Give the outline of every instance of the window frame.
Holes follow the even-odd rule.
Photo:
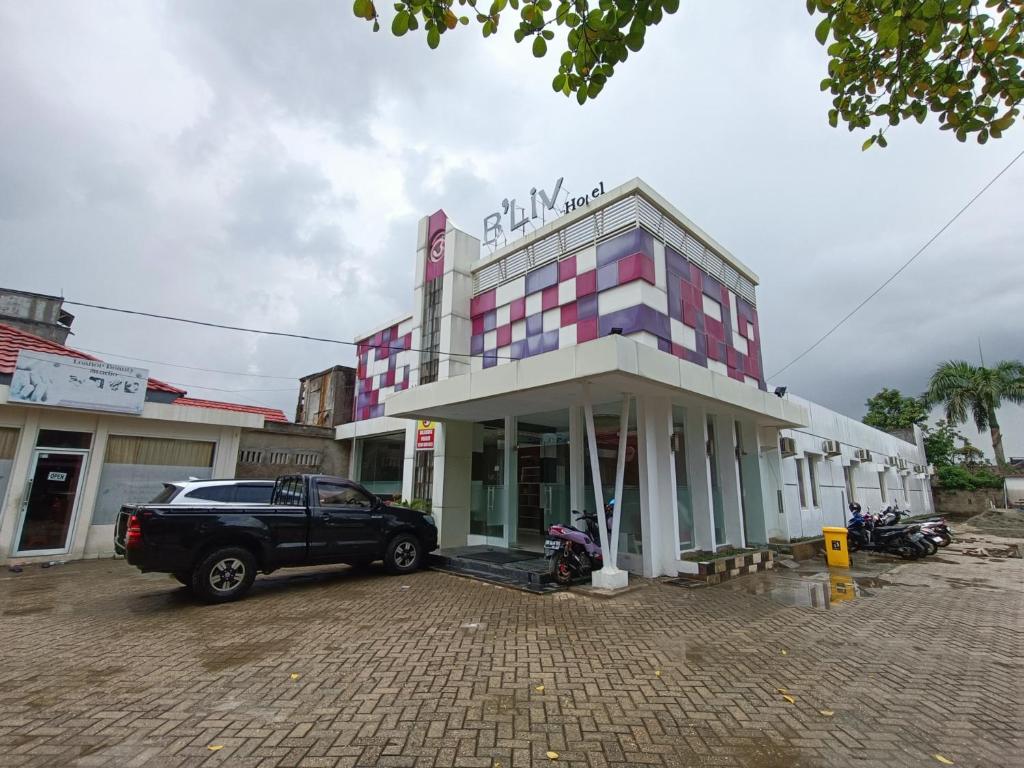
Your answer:
[[[800,509],[804,510],[808,509],[807,504],[807,496],[805,482],[804,464],[806,459],[802,457],[795,457]]]
[[[347,508],[351,508],[355,507],[369,510],[375,508],[375,496],[367,491],[352,483],[325,480],[316,482],[316,496],[318,508],[332,508],[336,507]],[[364,505],[349,501],[324,503],[321,489],[328,487],[337,488],[342,490],[340,492],[348,491],[364,497],[368,503]]]

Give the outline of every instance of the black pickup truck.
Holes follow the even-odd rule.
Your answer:
[[[391,504],[348,479],[321,475],[282,476],[276,482],[270,504],[246,506],[123,505],[115,527],[115,550],[143,572],[166,572],[191,589],[196,596],[208,602],[226,602],[240,598],[250,589],[257,572],[269,573],[277,568],[339,563],[363,565],[380,559],[391,573],[406,573],[420,568],[427,553],[438,547],[438,531],[431,515]]]

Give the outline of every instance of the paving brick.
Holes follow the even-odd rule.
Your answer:
[[[538,596],[430,571],[396,579],[333,567],[261,577],[249,599],[228,606],[199,606],[167,577],[139,574],[120,561],[94,561],[0,577],[0,608],[18,606],[0,620],[5,675],[0,682],[0,766],[352,766],[508,768],[550,765],[548,750],[559,752],[557,765],[602,768],[634,766],[916,766],[933,764],[936,752],[962,765],[1011,765],[1019,754],[1020,627],[1024,625],[1024,560],[993,561],[960,555],[955,544],[941,558],[900,565],[871,595],[821,611],[784,605],[726,584],[694,590],[657,582],[612,601],[568,593]],[[742,578],[766,580],[793,578],[787,571]]]

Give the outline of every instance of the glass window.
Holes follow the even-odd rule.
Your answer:
[[[300,477],[288,477],[279,481],[275,488],[275,493],[273,497],[273,503],[278,505],[303,506],[305,502],[304,495],[303,479]]]
[[[679,538],[679,547],[681,551],[689,550],[695,548],[695,540],[693,528],[693,519],[692,500],[688,480],[688,470],[685,446],[685,410],[681,407],[673,405],[673,429],[671,446],[675,468],[676,495]]]
[[[322,482],[317,484],[318,499],[320,506],[345,506],[367,508],[372,507],[372,501],[365,493],[351,486],[334,483]]]
[[[165,483],[163,490],[154,497],[149,503],[154,504],[167,504],[181,492],[182,488],[173,484]]]
[[[378,495],[389,496],[402,493],[403,474],[405,455],[405,432],[401,432],[360,439],[360,455],[358,481],[368,490]]]
[[[806,508],[807,506],[806,491],[804,479],[804,459],[798,458],[794,461],[796,461],[797,484],[799,493],[800,508]]]
[[[272,494],[274,485],[270,483],[264,484],[245,484],[236,486],[235,501],[239,503],[258,504],[269,504]]]
[[[413,494],[414,499],[421,499],[428,502],[432,502],[434,455],[433,451],[423,450],[415,452]]]
[[[88,449],[91,444],[91,433],[43,429],[38,432],[37,447],[81,449]]]
[[[186,493],[184,498],[219,502],[222,503],[231,503],[234,499],[234,487],[229,485],[222,485],[199,488]]]
[[[807,462],[810,487],[813,507],[819,507],[819,494],[817,473],[816,462],[816,458],[811,455],[807,455]]]
[[[504,425],[503,421],[474,425],[474,442],[471,469],[470,533],[500,539],[504,537],[507,512],[507,499],[505,485],[506,446]]]

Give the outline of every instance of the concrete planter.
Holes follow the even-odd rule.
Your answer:
[[[774,563],[774,553],[768,549],[740,554],[697,561],[691,561],[681,560],[677,563],[679,572],[711,584],[717,584],[727,580],[751,573],[773,569]]]

